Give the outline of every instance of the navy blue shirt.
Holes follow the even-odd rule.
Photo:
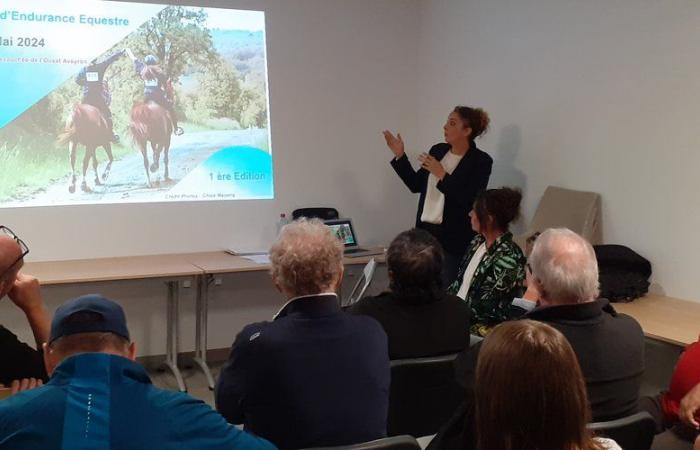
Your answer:
[[[257,323],[246,326],[236,338],[229,359],[223,368],[217,385],[216,396],[217,409],[232,423],[244,423],[245,429],[269,440],[282,449],[304,448],[353,444],[385,437],[390,377],[387,337],[379,323],[371,317],[351,315],[341,311],[336,295],[331,294],[298,298],[288,303],[272,322]]]
[[[84,353],[67,358],[56,369],[47,385],[18,394],[0,402],[0,448],[16,450],[69,450],[194,449],[202,450],[239,449],[270,450],[276,448],[268,442],[237,429],[206,404],[186,394],[155,388],[142,366],[126,358],[102,353]]]

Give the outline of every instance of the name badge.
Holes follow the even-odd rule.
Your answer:
[[[158,87],[159,84],[157,79],[153,79],[151,80],[145,80],[144,82],[146,87]]]
[[[86,78],[88,82],[95,82],[99,81],[99,73],[97,72],[86,72]]]

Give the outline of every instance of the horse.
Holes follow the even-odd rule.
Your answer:
[[[150,172],[156,172],[159,168],[160,153],[164,154],[164,181],[170,181],[169,174],[169,152],[171,141],[171,135],[173,131],[173,124],[171,116],[167,109],[156,103],[150,102],[138,103],[131,108],[129,129],[134,141],[142,153],[148,188],[153,187],[149,171],[149,161],[147,152],[148,142],[150,142],[153,154],[153,161],[150,167]]]
[[[109,174],[113,160],[111,145],[112,134],[108,125],[100,110],[92,105],[80,103],[75,106],[73,111],[66,123],[65,131],[59,136],[58,141],[61,145],[69,143],[69,155],[72,172],[71,182],[69,186],[69,192],[74,194],[76,181],[75,165],[77,154],[77,146],[82,143],[85,147],[83,162],[81,190],[87,192],[93,191],[88,187],[85,177],[90,160],[92,160],[95,177],[95,185],[102,185],[98,173],[98,163],[96,157],[96,147],[104,147],[108,157],[108,162],[101,179],[106,180]]]

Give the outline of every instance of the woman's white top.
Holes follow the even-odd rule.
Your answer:
[[[427,223],[438,224],[442,224],[445,199],[444,194],[437,188],[438,178],[431,173],[428,178],[427,184],[426,195],[421,216],[421,221]],[[446,172],[450,175],[460,162],[464,155],[456,155],[449,150],[440,162]]]
[[[470,287],[473,277],[478,266],[485,255],[487,250],[486,247],[486,243],[484,242],[478,247],[469,262],[464,274],[461,286],[457,294],[457,296],[464,300],[466,297]]]

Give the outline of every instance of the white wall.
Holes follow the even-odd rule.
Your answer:
[[[419,10],[416,0],[245,0],[237,1],[207,1],[208,6],[266,10],[275,190],[276,200],[35,208],[0,210],[0,221],[20,233],[32,249],[28,260],[51,260],[212,250],[230,247],[267,248],[273,237],[278,214],[302,206],[336,206],[343,215],[352,216],[360,238],[367,244],[388,242],[396,233],[413,225],[417,199],[406,190],[390,168],[389,155],[380,132],[384,127],[401,128],[410,137],[417,117],[412,108],[417,89],[416,51]],[[100,291],[124,304],[141,355],[164,353],[164,285],[150,281],[46,288],[44,293],[51,310],[65,300],[81,293]],[[225,278],[223,285],[212,292],[210,336],[211,348],[228,347],[239,329],[248,322],[269,319],[283,301],[273,290],[265,272]],[[184,289],[182,296],[182,350],[193,350],[193,291]],[[31,335],[24,319],[6,300],[0,304],[0,322],[31,343]]]
[[[494,156],[495,166],[490,186],[515,185],[525,188],[525,215],[528,221],[547,184],[602,193],[605,242],[626,244],[651,260],[658,288],[670,296],[700,300],[697,282],[700,218],[700,179],[697,175],[700,164],[700,83],[700,54],[697,47],[700,40],[700,6],[696,1],[672,0],[663,2],[631,0],[488,0],[426,0],[421,3],[421,18],[419,64],[421,68],[418,100],[419,148],[425,148],[439,138],[441,122],[456,102],[484,107],[492,115],[492,128],[480,146]]]

